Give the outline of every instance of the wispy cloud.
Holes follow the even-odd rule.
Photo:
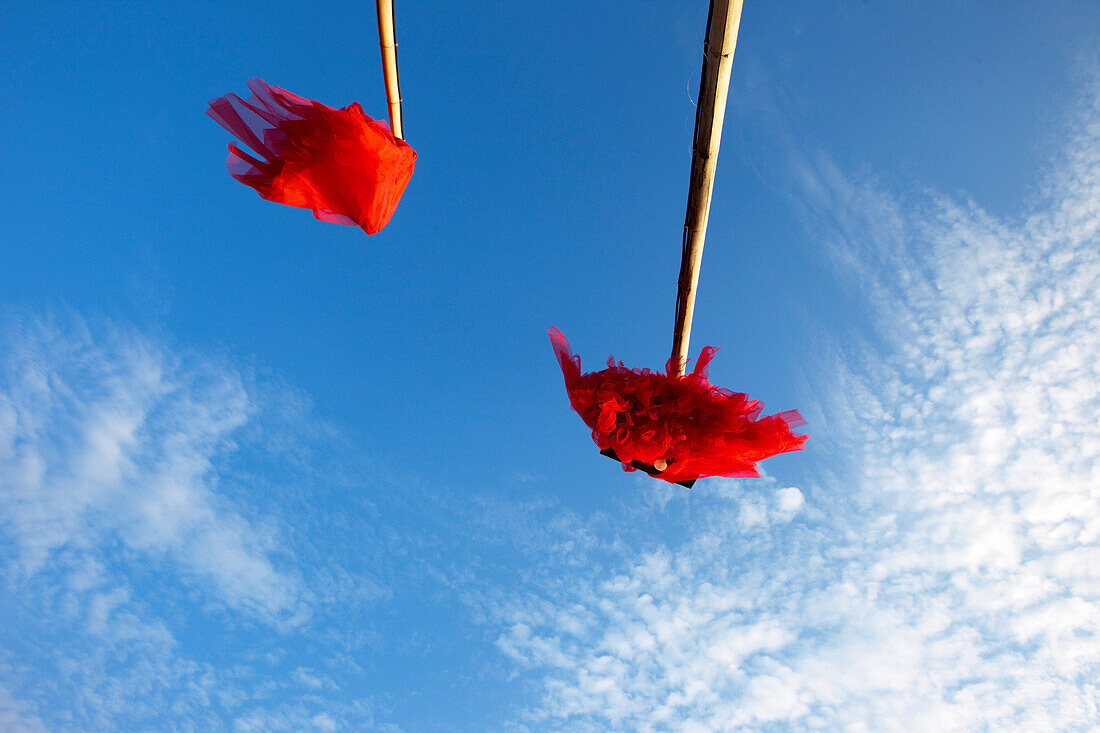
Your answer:
[[[807,728],[829,730],[1086,729],[1100,722],[1100,426],[1100,330],[1100,95],[1091,87],[1070,139],[1039,204],[1015,221],[1000,221],[974,204],[934,195],[900,201],[880,186],[853,182],[824,158],[800,169],[814,233],[823,235],[838,267],[867,297],[877,330],[874,339],[841,342],[821,360],[834,368],[815,380],[829,429],[815,431],[815,440],[836,452],[828,473],[798,489],[719,481],[666,509],[688,535],[677,543],[637,541],[607,570],[576,571],[534,581],[528,592],[501,603],[499,647],[532,680],[533,697],[521,725],[539,729],[723,730]]]
[[[5,687],[0,686],[0,729],[13,733],[43,733],[48,730],[45,725],[34,712],[31,704],[13,697]]]
[[[362,647],[362,611],[389,591],[370,568],[352,568],[353,550],[328,544],[343,531],[364,534],[346,508],[324,513],[345,479],[325,464],[340,454],[339,441],[311,416],[302,398],[279,384],[259,381],[229,360],[179,349],[133,329],[103,323],[91,325],[74,315],[43,318],[8,316],[0,349],[0,645],[0,686],[0,727],[31,730],[212,729],[317,731],[378,728],[370,699],[347,688],[357,672],[348,655]],[[321,444],[334,454],[328,458],[305,458]],[[313,532],[324,521],[353,529]],[[374,551],[368,535],[362,546]]]
[[[156,558],[167,556],[195,583],[204,585],[228,605],[272,621],[301,613],[302,587],[292,570],[278,570],[271,556],[278,537],[249,521],[219,497],[213,461],[233,446],[233,436],[254,410],[238,373],[198,360],[181,358],[121,330],[106,328],[95,334],[78,319],[67,322],[24,320],[8,324],[0,396],[0,520],[15,545],[22,573],[32,574],[46,566],[60,549],[96,548],[109,539],[123,542],[131,551]]]

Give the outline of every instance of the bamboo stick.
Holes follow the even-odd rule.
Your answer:
[[[393,0],[376,0],[377,19],[384,77],[388,105],[390,128],[395,137],[404,140],[397,58],[397,46],[395,38],[395,20]]]
[[[735,50],[743,0],[711,0],[697,110],[681,266],[679,278],[672,358],[678,374],[682,376],[685,372],[696,293],[727,99],[733,55]]]

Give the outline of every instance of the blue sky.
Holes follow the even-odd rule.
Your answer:
[[[27,3],[8,9],[0,43],[6,98],[0,285],[0,728],[17,731],[154,730],[1086,730],[1100,725],[1100,431],[1097,427],[1100,189],[1100,6],[1090,2],[1028,3],[747,3],[742,22],[691,344],[719,346],[711,381],[807,416],[808,450],[769,459],[764,479],[702,480],[691,492],[623,472],[597,452],[567,400],[545,328],[559,325],[590,369],[612,354],[633,366],[661,367],[669,353],[705,3],[398,3],[406,136],[418,153],[417,171],[390,226],[374,237],[263,201],[224,171],[226,133],[204,115],[205,102],[257,77],[336,107],[358,100],[375,117],[386,111],[372,10],[368,3]]]

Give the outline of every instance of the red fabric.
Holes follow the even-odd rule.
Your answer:
[[[256,190],[265,199],[292,206],[312,209],[317,219],[335,223],[357,225],[372,235],[387,225],[413,172],[416,154],[406,142],[394,137],[386,123],[369,118],[358,103],[336,110],[252,78],[247,85],[253,93],[247,101],[231,93],[210,102],[207,114],[263,158],[258,160],[231,143],[227,166],[232,177]]]
[[[566,338],[555,326],[548,331],[564,376],[571,405],[592,430],[592,438],[601,450],[613,449],[627,471],[635,470],[629,465],[634,459],[650,465],[664,459],[670,465],[656,477],[669,482],[684,481],[710,476],[758,477],[756,463],[775,454],[802,449],[808,435],[794,435],[790,429],[806,423],[795,409],[759,419],[762,403],[708,383],[707,368],[717,349],[704,347],[692,373],[675,377],[671,359],[664,374],[628,368],[609,357],[607,369],[582,375],[579,356],[574,356]]]

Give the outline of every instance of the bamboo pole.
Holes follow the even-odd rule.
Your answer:
[[[404,140],[402,117],[402,111],[397,60],[397,46],[395,38],[395,20],[393,0],[376,0],[377,19],[385,85],[388,103],[390,128],[395,137]]]
[[[744,0],[712,0],[709,11],[695,127],[688,199],[684,230],[683,251],[679,278],[672,358],[678,374],[682,376],[685,372],[696,293],[717,163],[733,58]]]

